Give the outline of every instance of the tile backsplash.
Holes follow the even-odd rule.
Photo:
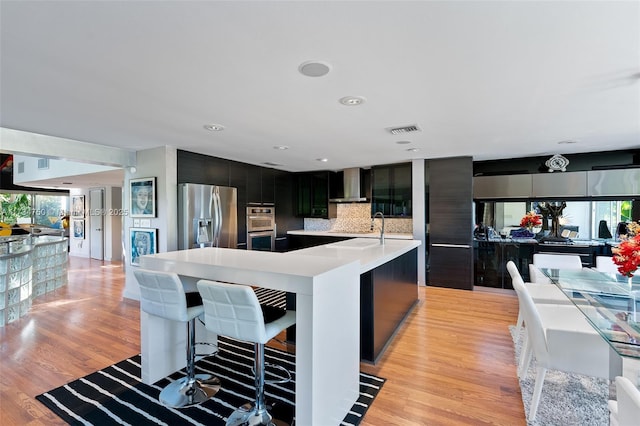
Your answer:
[[[329,231],[351,233],[360,233],[371,232],[371,204],[367,203],[351,203],[347,204],[337,204],[337,218],[331,219],[304,218],[304,229],[308,231]],[[390,233],[412,233],[412,218],[385,218],[385,232]],[[381,218],[376,218],[374,222],[374,231],[379,231],[381,224]]]

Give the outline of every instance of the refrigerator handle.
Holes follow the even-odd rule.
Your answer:
[[[214,217],[215,223],[213,231],[214,232],[213,239],[213,247],[219,247],[219,243],[222,226],[222,218],[221,199],[219,194],[219,190],[220,189],[216,188],[213,199],[214,203]]]

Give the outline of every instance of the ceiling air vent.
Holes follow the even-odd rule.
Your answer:
[[[24,173],[24,166],[25,166],[23,161],[19,162],[18,163],[18,174],[20,174]]]
[[[415,124],[411,125],[410,125],[398,127],[387,128],[390,132],[390,133],[395,135],[398,134],[410,133],[412,132],[421,131],[421,129]]]

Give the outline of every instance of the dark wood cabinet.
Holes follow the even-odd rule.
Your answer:
[[[246,248],[246,206],[250,203],[263,203],[276,204],[276,221],[278,237],[277,244],[279,250],[286,250],[288,245],[286,234],[288,230],[302,229],[304,225],[302,218],[296,216],[294,206],[294,174],[289,172],[204,155],[181,150],[177,151],[177,183],[197,183],[214,185],[229,186],[237,188],[237,198],[238,248]]]
[[[274,176],[276,219],[276,251],[288,251],[288,242],[287,231],[292,230],[304,229],[304,219],[296,216],[294,210],[294,197],[293,193],[294,183],[290,172],[275,171]]]
[[[278,172],[277,170],[269,168],[261,168],[261,202],[264,204],[275,204],[276,200],[275,195],[275,178]]]
[[[326,236],[319,235],[309,236],[310,235],[288,234],[289,240],[289,250],[295,250],[323,245],[341,241],[351,239],[351,237]]]
[[[261,174],[260,167],[252,165],[247,165],[247,204],[252,203],[262,203],[262,191]]]
[[[412,217],[412,170],[411,163],[402,163],[382,166],[376,166],[371,169],[372,203],[372,213],[380,211],[387,217]]]
[[[417,248],[380,266],[362,274],[360,280],[361,287],[360,300],[361,360],[376,363],[386,348],[390,343],[397,330],[418,300],[417,287]]]
[[[427,222],[429,226],[429,247],[428,284],[435,286],[471,290],[473,289],[473,271],[474,253],[472,241],[473,221],[472,192],[473,188],[472,163],[471,157],[446,158],[448,159],[429,160],[427,164],[428,196],[429,204]]]
[[[178,183],[193,183],[213,185],[230,186],[229,181],[229,161],[227,160],[186,151],[178,150],[177,155],[177,177]]]
[[[319,218],[329,218],[329,171],[314,172],[300,173],[296,174],[295,182],[296,204],[296,215],[300,217]]]

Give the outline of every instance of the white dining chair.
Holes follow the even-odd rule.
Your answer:
[[[543,253],[534,253],[533,258],[533,263],[536,267],[541,268],[564,269],[582,269],[582,261],[579,255],[567,254]]]
[[[540,270],[541,268],[562,269],[582,269],[582,261],[578,255],[564,254],[540,253],[534,253],[533,257],[533,261],[529,266],[529,275],[530,282],[537,282],[550,283],[551,281]]]
[[[513,286],[517,293],[525,324],[528,337],[522,350],[519,372],[521,376],[527,371],[533,355],[535,355],[536,373],[535,385],[529,410],[529,421],[535,420],[547,369],[552,369],[595,377],[609,379],[609,348],[608,344],[587,321],[583,313],[574,306],[568,305],[536,305],[530,295],[521,277],[516,276],[513,280]]]
[[[640,422],[640,390],[628,378],[621,376],[615,377],[616,391],[616,400],[608,400],[608,406],[610,413],[610,426],[637,426]]]
[[[541,271],[538,272],[546,278],[547,278],[548,282],[542,283],[538,282],[532,283],[526,282],[524,283],[528,290],[535,304],[560,304],[571,305],[573,304],[567,295],[564,294],[555,284],[551,284],[551,280],[546,277]],[[518,317],[516,324],[514,341],[517,343],[521,338],[524,322],[522,309],[519,309]],[[507,270],[513,280],[515,276],[522,278],[520,273],[513,261],[509,261],[507,264]]]
[[[615,274],[619,273],[618,267],[614,262],[612,256],[596,256],[596,270],[602,272]]]

